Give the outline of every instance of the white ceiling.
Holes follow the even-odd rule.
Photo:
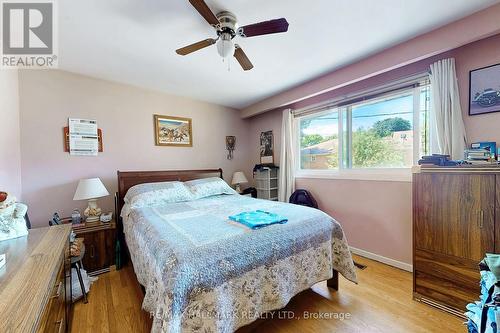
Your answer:
[[[215,13],[221,10],[229,10],[236,14],[241,25],[282,17],[286,17],[290,25],[288,33],[241,39],[237,40],[255,66],[253,70],[244,72],[233,58],[230,72],[218,55],[215,45],[184,57],[177,55],[175,49],[215,35],[213,30],[186,0],[83,0],[79,1],[59,1],[59,67],[64,70],[162,91],[237,108],[242,108],[301,83],[418,35],[468,15],[496,3],[500,0],[271,0],[206,0]]]

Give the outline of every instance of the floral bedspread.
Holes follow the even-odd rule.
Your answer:
[[[125,206],[122,213],[127,244],[138,280],[147,289],[142,307],[154,317],[152,332],[231,332],[253,321],[266,312],[284,307],[293,296],[320,281],[331,278],[333,267],[349,280],[356,282],[356,274],[346,238],[340,225],[328,215],[312,208],[251,198],[238,195],[222,195],[198,200],[134,209]],[[268,211],[287,217],[288,223],[269,226],[258,230],[252,230],[229,220],[228,216],[258,209]]]

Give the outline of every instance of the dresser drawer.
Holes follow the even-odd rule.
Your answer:
[[[415,273],[414,288],[417,297],[422,296],[427,297],[446,306],[465,312],[465,306],[479,297],[480,290],[478,282],[480,278],[479,270],[477,265],[474,261],[470,260],[417,249],[415,253],[414,269]]]
[[[479,292],[478,282],[480,278],[479,267],[478,269],[479,262],[463,258],[456,257],[425,250],[415,249],[414,268],[415,270],[456,282],[462,285],[472,288],[477,288]]]
[[[49,298],[43,314],[40,321],[40,325],[37,332],[65,332],[67,323],[66,320],[66,301],[65,268],[64,262],[65,264],[66,258],[62,262],[55,282],[48,292]]]
[[[479,291],[457,283],[456,282],[431,275],[416,270],[415,275],[416,280],[415,283],[415,287],[416,297],[419,298],[423,296],[442,304],[448,307],[456,309],[458,312],[462,313],[466,311],[466,305],[469,303],[474,301],[479,298]]]

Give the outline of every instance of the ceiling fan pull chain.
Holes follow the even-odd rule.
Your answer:
[[[222,52],[224,55],[225,49],[225,43],[222,43]],[[225,57],[222,57],[223,62],[224,64],[225,58]]]

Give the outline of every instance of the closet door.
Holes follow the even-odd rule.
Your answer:
[[[415,232],[419,237],[415,237],[415,248],[460,258],[468,259],[474,262],[479,262],[487,252],[493,251],[495,247],[494,241],[495,227],[495,194],[496,182],[495,175],[477,174],[451,174],[437,173],[427,174],[423,173],[417,175],[414,194],[416,197],[414,202],[416,206],[414,210]]]

